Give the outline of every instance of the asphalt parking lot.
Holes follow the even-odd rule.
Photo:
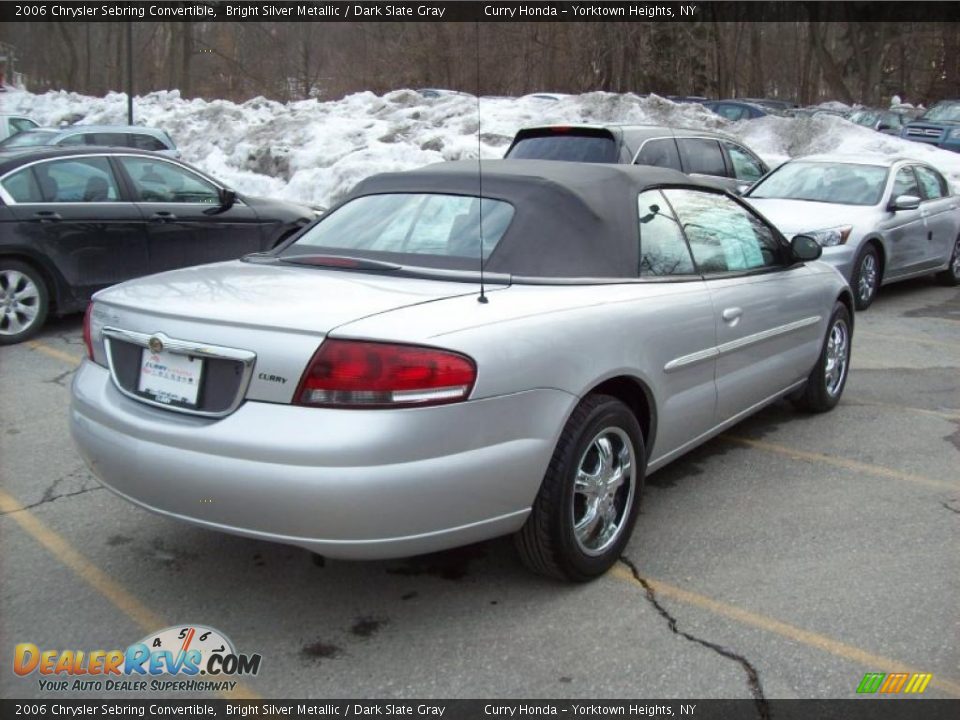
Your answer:
[[[234,692],[268,698],[502,698],[736,698],[853,697],[864,672],[932,672],[925,697],[960,698],[960,292],[925,279],[885,288],[870,311],[858,315],[851,375],[840,407],[825,416],[799,416],[785,403],[777,404],[649,478],[641,518],[622,564],[591,585],[565,585],[532,576],[519,565],[509,541],[500,540],[430,557],[376,563],[320,562],[303,550],[208,532],[149,514],[110,494],[87,472],[74,449],[67,428],[68,383],[83,353],[80,317],[56,320],[33,342],[0,349],[0,657],[0,697],[51,697],[10,670],[13,646],[24,641],[48,648],[119,649],[164,626],[197,622],[220,629],[244,652],[262,653],[263,669]]]

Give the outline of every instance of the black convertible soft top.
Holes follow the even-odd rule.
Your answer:
[[[481,176],[476,159],[435,164],[411,171],[375,175],[359,183],[344,202],[360,196],[391,193],[437,193],[476,196],[510,202],[515,210],[513,221],[485,264],[488,272],[531,277],[634,278],[639,264],[639,221],[637,195],[645,189],[663,186],[682,186],[715,189],[675,170],[650,166],[614,165],[533,160],[483,160]]]

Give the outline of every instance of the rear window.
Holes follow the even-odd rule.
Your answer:
[[[143,134],[130,134],[131,141],[131,146],[142,150],[157,151],[167,150],[168,148],[165,144],[155,137]]]
[[[514,214],[514,207],[508,202],[471,196],[436,194],[399,193],[363,196],[352,200],[328,214],[281,253],[284,258],[325,252],[374,259],[380,258],[413,265],[434,263],[422,262],[430,257],[444,259],[463,259],[462,263],[442,263],[442,267],[461,267],[473,270],[480,255],[482,229],[483,258],[487,258],[496,247],[509,226]]]
[[[551,129],[537,134],[525,134],[521,132],[506,157],[512,159],[533,159],[601,163],[616,163],[618,159],[617,145],[613,137],[606,131],[582,131],[570,132],[557,129]]]

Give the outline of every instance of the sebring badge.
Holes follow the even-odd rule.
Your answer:
[[[159,337],[154,336],[149,339],[148,344],[149,349],[154,353],[159,353],[164,349],[164,345],[162,341]]]

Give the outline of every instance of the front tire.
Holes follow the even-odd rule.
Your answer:
[[[849,371],[850,357],[852,345],[852,324],[849,309],[839,301],[834,308],[818,362],[811,372],[805,387],[795,401],[798,407],[807,411],[817,413],[829,411],[837,405],[843,392]]]
[[[881,270],[878,252],[872,244],[868,244],[863,247],[857,258],[851,285],[855,296],[855,309],[860,310],[865,310],[872,304],[880,287],[881,277]]]
[[[960,237],[958,237],[954,245],[953,252],[950,259],[950,264],[947,269],[941,272],[936,275],[937,280],[943,284],[949,286],[955,286],[960,285]]]
[[[12,345],[26,340],[34,335],[43,325],[47,316],[49,304],[49,293],[43,278],[32,266],[16,260],[0,258],[0,345]]]
[[[564,427],[531,512],[524,526],[515,536],[515,543],[523,563],[535,573],[582,583],[603,574],[618,560],[631,535],[641,501],[646,461],[642,432],[636,417],[624,403],[613,397],[599,394],[586,397],[577,407]]]

